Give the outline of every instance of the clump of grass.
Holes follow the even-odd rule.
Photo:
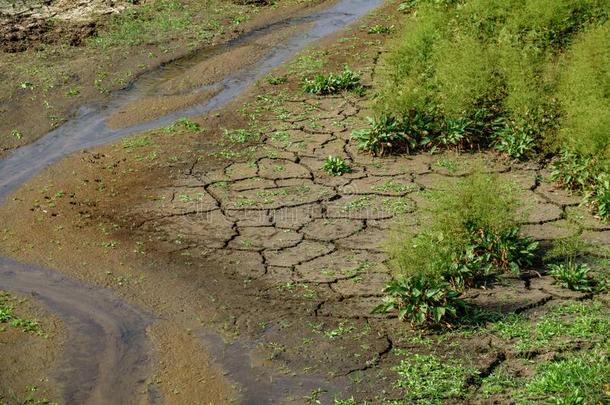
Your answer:
[[[468,393],[467,381],[477,374],[475,370],[465,367],[456,361],[449,361],[441,359],[433,355],[427,355],[413,354],[404,359],[393,370],[400,376],[394,385],[398,388],[404,389],[405,401],[412,401],[424,400],[431,401],[438,401],[463,398]]]
[[[517,273],[524,267],[532,264],[538,244],[531,239],[519,236],[519,201],[515,191],[515,185],[502,181],[498,176],[485,173],[479,168],[472,176],[445,185],[441,191],[430,193],[430,207],[426,210],[421,232],[417,233],[400,228],[394,229],[394,234],[388,245],[391,266],[397,279],[385,289],[388,296],[378,311],[399,310],[402,318],[417,324],[426,324],[432,321],[438,322],[455,317],[459,308],[456,291],[493,280],[499,275],[508,272]],[[423,317],[416,308],[415,304],[426,309]],[[491,189],[498,191],[492,195],[487,191]]]
[[[340,176],[347,173],[351,172],[351,169],[345,160],[340,157],[330,155],[326,158],[322,166],[322,170],[331,175],[336,176]]]
[[[507,372],[506,367],[499,367],[491,374],[481,380],[481,388],[480,390],[484,397],[484,398],[488,398],[494,395],[506,393],[510,391],[514,392],[518,388],[522,387],[523,383],[522,378],[516,377]]]
[[[610,372],[610,362],[608,362],[607,356],[601,349],[593,352],[567,355],[558,360],[541,364],[532,380],[528,382],[525,388],[526,393],[533,397],[540,398],[550,398],[554,403],[562,404],[604,403],[608,398],[604,387],[608,387]]]
[[[378,118],[374,118],[368,117],[369,128],[353,131],[351,136],[357,143],[358,149],[369,152],[374,155],[383,155],[391,151],[395,151],[399,147],[404,145],[406,139],[400,123],[392,116],[382,115]]]
[[[160,42],[187,29],[193,23],[193,17],[188,9],[179,0],[161,0],[142,5],[138,7],[129,8],[112,19],[110,23],[96,36],[90,39],[89,43],[97,47],[106,48],[117,46],[135,46],[144,43],[155,43]]]
[[[122,141],[123,148],[130,150],[144,147],[149,146],[153,144],[152,140],[147,136],[138,136],[134,137],[126,138]]]
[[[332,73],[325,75],[320,74],[315,76],[314,78],[306,78],[303,83],[303,91],[313,94],[322,95],[327,95],[339,93],[343,91],[353,91],[359,93],[363,91],[363,88],[360,82],[360,75],[352,71],[346,66],[345,66],[342,72],[338,74]]]
[[[183,117],[164,129],[164,133],[172,134],[176,132],[180,129],[183,129],[189,132],[195,133],[203,131],[200,124],[192,121],[187,118]]]
[[[607,161],[598,156],[584,155],[574,150],[566,149],[561,152],[552,164],[551,179],[557,182],[564,187],[570,190],[580,192],[584,194],[584,202],[602,219],[607,221],[610,217],[610,174],[608,171]]]
[[[43,334],[41,326],[39,322],[35,320],[32,320],[19,317],[14,311],[14,305],[11,303],[15,301],[9,294],[0,292],[0,324],[7,324],[12,327],[22,330],[23,332],[32,333],[37,335],[41,335]]]
[[[266,79],[269,84],[273,85],[277,85],[284,84],[288,82],[288,77],[285,75],[278,76],[274,75],[268,75]]]
[[[431,205],[425,212],[423,232],[416,234],[397,229],[388,247],[393,266],[401,276],[424,274],[433,278],[443,278],[456,287],[473,285],[495,275],[509,271],[518,272],[521,267],[531,264],[537,244],[528,238],[519,237],[519,218],[518,210],[520,206],[515,185],[501,180],[497,175],[483,173],[480,168],[472,176],[444,185],[441,191],[428,193]],[[493,189],[499,191],[492,196],[487,191]]]
[[[503,152],[512,158],[521,160],[530,156],[533,152],[535,148],[535,137],[527,129],[522,127],[518,128],[512,128],[507,126],[497,132],[497,137],[495,147],[498,151]]]
[[[554,134],[556,143],[566,145],[582,156],[588,156],[598,160],[599,164],[608,168],[610,163],[610,116],[608,112],[610,108],[610,94],[607,90],[610,85],[610,44],[607,39],[610,35],[610,22],[602,25],[592,27],[577,38],[569,50],[562,57],[562,67],[565,67],[560,73],[557,95],[561,102],[564,112],[561,118],[561,128]]]
[[[586,256],[590,247],[578,236],[573,236],[568,238],[559,239],[555,241],[552,248],[545,255],[545,259],[548,263],[549,273],[561,287],[576,291],[589,292],[604,288],[592,274],[590,268],[587,263],[582,262]]]
[[[586,203],[603,219],[610,217],[610,133],[607,129],[610,125],[610,94],[607,90],[610,85],[610,43],[606,40],[610,35],[609,9],[605,1],[545,0],[510,0],[493,4],[486,0],[446,1],[412,1],[400,4],[405,10],[418,9],[408,16],[406,24],[382,60],[378,83],[381,89],[375,109],[402,124],[392,145],[398,151],[440,147],[493,148],[515,159],[527,159],[541,152],[561,152],[556,178],[563,180],[583,173],[573,173],[578,166],[589,161],[593,171],[586,181],[586,186],[570,187],[584,195]],[[375,132],[357,133],[360,139]],[[363,144],[364,149],[376,151]]]
[[[291,74],[295,74],[302,78],[308,75],[311,75],[318,71],[324,67],[326,63],[325,58],[326,54],[324,51],[314,50],[315,51],[310,51],[300,56],[292,62],[291,62],[289,66]]]
[[[396,311],[400,320],[408,321],[416,325],[448,323],[457,317],[459,312],[465,307],[465,303],[459,299],[460,294],[451,288],[448,283],[443,280],[416,275],[414,276],[395,279],[386,286],[383,291],[386,296],[383,303],[374,309],[372,313],[385,313]]]
[[[368,32],[370,34],[389,34],[393,31],[394,27],[395,26],[387,26],[379,24],[375,24],[375,25],[369,27]]]
[[[564,347],[569,341],[576,342],[585,340],[591,343],[602,343],[606,341],[610,330],[610,321],[606,309],[601,301],[595,300],[588,302],[580,302],[570,301],[554,307],[551,311],[543,316],[534,323],[523,315],[511,315],[491,325],[490,331],[498,334],[502,339],[511,340],[518,351],[527,351],[532,349]]]
[[[247,129],[223,129],[223,137],[232,143],[237,144],[243,144],[250,141],[258,138],[258,134],[254,132]]]
[[[11,132],[11,136],[16,139],[19,140],[21,140],[23,137],[23,133],[16,129],[13,129]]]
[[[589,276],[590,269],[588,265],[583,263],[576,263],[569,261],[565,263],[555,264],[549,264],[549,273],[561,287],[576,291],[587,292],[592,291],[593,287],[593,281]]]

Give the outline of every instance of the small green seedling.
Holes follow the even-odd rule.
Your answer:
[[[390,34],[394,28],[394,26],[386,26],[379,24],[377,24],[370,27],[369,26],[368,33],[371,34]]]
[[[269,75],[266,80],[269,84],[273,85],[277,85],[284,84],[288,82],[288,77],[285,75],[277,76],[273,75]]]
[[[345,160],[339,157],[331,155],[327,157],[323,164],[322,169],[329,174],[335,176],[340,176],[346,173],[352,172],[349,166],[345,161]]]
[[[11,131],[11,136],[17,139],[17,140],[21,140],[23,137],[23,135],[19,130],[15,129]]]

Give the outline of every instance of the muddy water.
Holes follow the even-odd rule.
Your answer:
[[[135,133],[167,125],[179,118],[198,115],[224,106],[266,73],[283,63],[310,43],[339,30],[380,4],[383,0],[341,0],[325,10],[304,16],[291,18],[248,33],[215,50],[203,52],[173,63],[143,77],[125,91],[119,93],[106,105],[94,105],[82,107],[74,119],[35,142],[16,150],[0,162],[0,202],[41,170],[65,156],[75,151],[110,142]],[[155,402],[160,399],[155,391],[139,394],[150,371],[149,357],[150,347],[146,335],[146,327],[155,320],[149,315],[122,302],[107,290],[82,285],[51,271],[21,264],[8,259],[0,258],[0,289],[33,294],[52,311],[64,320],[69,330],[69,341],[61,363],[55,373],[56,380],[62,389],[67,403],[120,403]],[[253,65],[233,73],[211,85],[202,86],[192,91],[209,92],[212,88],[214,95],[203,102],[136,125],[118,129],[110,128],[108,119],[130,103],[157,93],[163,84],[209,58],[268,35],[276,30],[296,25],[305,27],[282,44],[273,48]],[[243,367],[248,348],[240,346],[230,347],[230,355],[219,340],[208,333],[206,341],[214,357],[229,369],[242,370],[233,377],[244,386],[242,399],[246,403],[269,403],[267,387],[287,388],[295,382],[277,381],[272,384],[262,384],[248,375],[248,367]],[[310,381],[318,386],[322,381]]]
[[[150,371],[149,356],[150,349],[145,330],[154,318],[123,303],[107,290],[86,286],[62,276],[59,273],[18,263],[9,259],[0,258],[0,289],[26,294],[31,294],[51,311],[60,315],[68,330],[68,340],[63,357],[53,374],[64,394],[65,402],[71,404],[90,402],[95,403],[108,403],[108,393],[112,393],[112,403],[154,403],[158,395],[152,390],[140,397],[140,401],[134,401],[137,389],[141,390]]]
[[[274,48],[253,66],[234,73],[214,84],[205,86],[199,90],[208,92],[212,89],[217,89],[216,94],[204,102],[163,116],[152,120],[125,128],[115,129],[110,128],[107,122],[116,112],[139,98],[154,94],[155,86],[179,74],[188,67],[201,62],[201,58],[209,57],[210,53],[206,52],[201,56],[186,59],[144,77],[128,89],[120,93],[107,105],[82,107],[75,118],[32,144],[19,148],[0,162],[0,201],[22,184],[42,169],[72,152],[113,141],[132,134],[168,125],[181,117],[195,116],[222,107],[244,91],[249,86],[272,69],[280,65],[309,44],[341,29],[381,3],[383,0],[343,0],[328,9],[305,16],[288,19],[254,31],[230,42],[212,53],[219,53],[261,37],[283,27],[299,24],[311,24],[310,28],[304,32],[296,34],[282,45]]]

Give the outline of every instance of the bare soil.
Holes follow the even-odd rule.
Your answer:
[[[51,44],[66,43],[72,46],[80,46],[85,39],[96,34],[97,21],[101,16],[119,13],[126,9],[130,3],[126,1],[110,1],[96,0],[85,2],[66,0],[55,1],[23,0],[12,1],[2,0],[0,4],[0,51],[10,53],[23,52],[29,49]]]
[[[0,403],[9,405],[21,403],[26,399],[58,398],[58,391],[53,381],[52,376],[57,361],[67,340],[66,332],[60,320],[37,303],[35,296],[19,296],[11,294],[11,303],[15,308],[15,313],[20,319],[34,320],[40,322],[40,333],[29,332],[17,327],[10,326],[6,323],[0,323],[0,346],[2,353],[0,357]]]

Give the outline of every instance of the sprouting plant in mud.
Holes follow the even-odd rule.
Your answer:
[[[324,334],[327,337],[331,339],[335,339],[342,336],[346,335],[354,331],[355,327],[352,325],[350,325],[345,322],[341,322],[336,328],[325,331]]]
[[[598,157],[582,154],[570,149],[566,149],[561,152],[552,164],[551,179],[557,182],[565,188],[583,193],[585,204],[592,208],[602,220],[608,220],[610,217],[610,175],[607,170],[608,164],[608,160]]]
[[[385,193],[404,193],[414,191],[418,189],[417,185],[410,183],[405,183],[392,180],[388,180],[383,183],[372,186],[371,189],[378,192]]]
[[[593,281],[589,275],[590,269],[588,265],[584,263],[576,263],[569,261],[565,263],[555,264],[549,264],[549,273],[556,281],[560,286],[569,289],[576,291],[587,292],[592,291],[593,287]]]
[[[197,123],[192,121],[187,118],[183,117],[164,129],[164,133],[172,134],[176,132],[180,129],[186,130],[186,131],[194,133],[201,132],[202,130],[201,126]]]
[[[459,298],[460,294],[451,288],[446,281],[419,276],[400,278],[389,283],[383,291],[386,295],[384,302],[374,309],[372,313],[380,313],[397,312],[400,320],[405,320],[417,325],[448,323],[454,320],[465,306],[464,302]]]
[[[66,92],[66,96],[69,97],[75,97],[79,95],[81,90],[75,87],[70,87]]]
[[[404,400],[416,403],[422,400],[438,402],[449,401],[458,401],[467,393],[469,380],[476,375],[476,370],[465,366],[460,361],[446,361],[434,355],[427,355],[404,353],[404,357],[394,369],[399,376],[396,382],[396,386],[405,390]]]
[[[344,91],[352,91],[360,93],[364,90],[360,82],[361,79],[359,74],[354,72],[345,66],[342,72],[338,74],[332,73],[325,75],[320,74],[312,78],[305,79],[303,83],[303,90],[307,93],[322,95],[326,95],[335,94]]]
[[[394,26],[388,26],[380,24],[376,24],[369,27],[368,32],[370,34],[389,34],[394,30]]]
[[[375,118],[368,117],[369,128],[353,131],[351,136],[357,143],[358,149],[369,152],[376,156],[382,156],[395,149],[399,148],[407,139],[402,130],[401,123],[393,117],[385,115]]]
[[[223,137],[232,143],[237,144],[243,144],[258,137],[258,134],[250,130],[241,128],[239,129],[223,129]]]
[[[340,157],[331,155],[326,158],[323,164],[322,170],[331,175],[336,176],[340,176],[347,173],[351,172],[351,169],[345,160]]]
[[[303,399],[307,402],[305,403],[314,404],[321,404],[321,395],[326,392],[325,390],[321,388],[317,388],[312,391],[309,395],[303,397]]]
[[[278,85],[284,84],[288,82],[288,76],[284,75],[277,76],[275,75],[268,75],[266,79],[268,83],[275,86]]]
[[[144,147],[149,146],[153,144],[152,140],[147,136],[137,136],[135,137],[126,138],[122,141],[122,145],[124,149],[131,150]]]
[[[505,153],[512,158],[521,160],[526,158],[533,153],[536,143],[534,137],[524,127],[516,128],[511,128],[507,126],[498,132],[495,147],[497,150]]]
[[[342,211],[347,212],[351,212],[363,210],[371,206],[371,197],[367,196],[362,196],[354,199],[350,201],[342,207]]]
[[[12,327],[22,330],[24,332],[30,333],[41,336],[43,335],[42,327],[37,320],[26,319],[19,316],[15,313],[15,305],[16,299],[8,294],[0,292],[0,324],[7,324]]]
[[[11,131],[11,136],[16,139],[19,140],[21,140],[23,137],[23,135],[19,130],[15,129]]]

